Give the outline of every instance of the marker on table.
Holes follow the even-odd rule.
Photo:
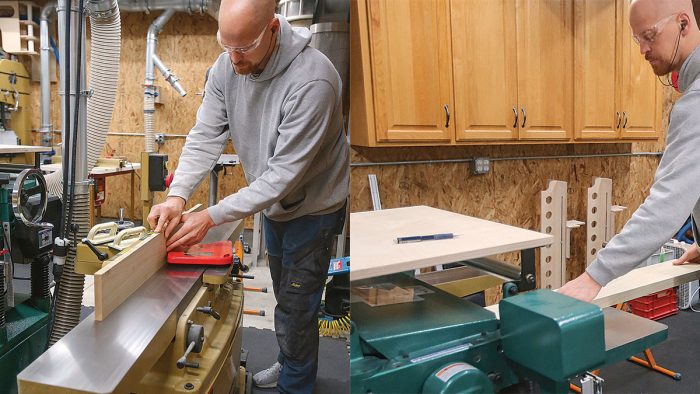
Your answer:
[[[422,235],[416,236],[398,237],[393,241],[398,244],[418,242],[433,240],[451,239],[456,236],[452,233],[440,233],[442,234]]]

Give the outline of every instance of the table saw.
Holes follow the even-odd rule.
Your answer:
[[[586,372],[623,360],[666,339],[668,330],[665,325],[611,308],[604,309],[548,290],[534,290],[534,248],[551,244],[551,237],[544,234],[427,207],[410,207],[351,215],[352,281],[351,385],[353,393],[486,393],[512,390],[522,384],[529,391],[535,383],[542,392],[569,392],[570,379],[582,378],[584,392],[599,392],[603,380]],[[500,315],[464,299],[462,282],[473,292],[497,285],[502,286],[505,297],[499,304]],[[428,241],[415,244],[395,245],[391,240],[399,236],[446,233],[462,234],[455,239]],[[434,273],[415,275],[414,269],[459,262],[460,267],[454,276],[448,269]],[[520,267],[486,256],[520,251]],[[429,279],[435,275],[450,278],[444,287]],[[478,282],[487,287],[478,288]]]

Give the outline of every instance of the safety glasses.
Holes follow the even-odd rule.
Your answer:
[[[645,30],[638,36],[633,34],[633,38],[635,42],[639,45],[642,43],[652,44],[670,20],[678,15],[678,13],[675,13],[663,18],[656,23],[651,27]]]
[[[217,40],[219,44],[229,55],[234,52],[243,55],[256,49],[259,47],[263,37],[272,20],[263,28],[263,29],[257,38],[251,43],[245,46],[239,47],[233,47],[222,44],[220,33],[221,32],[217,31]]]

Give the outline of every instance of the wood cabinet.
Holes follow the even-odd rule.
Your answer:
[[[634,43],[629,25],[629,2],[622,0],[615,1],[605,0],[576,0],[574,4],[575,52],[575,113],[575,137],[579,140],[606,140],[659,138],[661,128],[661,88],[650,66],[639,52],[639,47]]]
[[[662,85],[658,81],[649,64],[640,53],[640,48],[633,40],[631,30],[628,23],[629,17],[629,2],[620,0],[623,15],[622,42],[622,73],[620,83],[623,118],[620,130],[622,139],[656,139],[661,135],[662,121]]]
[[[369,37],[371,45],[373,86],[377,141],[419,141],[452,142],[454,133],[454,124],[451,120],[452,102],[452,63],[444,59],[451,59],[448,1],[444,0],[407,1],[403,0],[373,0],[368,2]]]
[[[520,123],[518,96],[516,35],[515,16],[515,0],[507,1],[479,0],[468,1],[460,0],[451,0],[451,13],[456,137],[456,141],[491,140],[517,140]],[[489,36],[488,40],[481,39]]]
[[[455,145],[531,142],[535,141],[570,142],[639,140],[659,137],[661,125],[661,87],[632,39],[628,21],[628,0],[351,0],[351,144],[366,146]]]

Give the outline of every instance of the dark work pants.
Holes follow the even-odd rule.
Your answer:
[[[277,301],[274,317],[275,330],[280,350],[278,358],[282,368],[277,387],[280,393],[312,393],[317,373],[319,340],[318,331],[318,316],[321,298],[327,276],[334,237],[342,231],[346,206],[338,211],[323,215],[308,215],[286,222],[277,222],[264,217],[264,233],[275,297]]]

